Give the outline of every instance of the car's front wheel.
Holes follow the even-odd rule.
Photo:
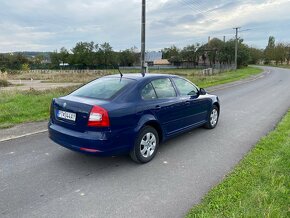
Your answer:
[[[215,105],[214,104],[209,114],[207,122],[205,125],[206,128],[211,129],[215,128],[218,122],[219,116],[219,110],[217,106]]]
[[[134,148],[131,150],[130,155],[133,160],[139,163],[146,163],[152,160],[154,157],[156,153],[159,146],[159,137],[157,132],[153,127],[149,126],[146,126],[141,129],[135,142]]]

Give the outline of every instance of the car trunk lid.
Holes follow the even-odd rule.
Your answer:
[[[106,105],[109,101],[88,98],[69,95],[64,97],[58,98],[53,100],[52,104],[51,113],[51,117],[52,121],[58,125],[77,131],[83,132],[88,130],[93,127],[88,127],[88,121],[91,110],[94,105],[102,106]]]

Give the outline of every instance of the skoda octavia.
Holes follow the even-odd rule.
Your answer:
[[[78,152],[102,155],[112,155],[129,154],[134,161],[141,163],[145,163],[151,160],[155,155],[160,143],[176,135],[187,131],[196,127],[203,126],[209,129],[215,128],[218,122],[220,111],[220,105],[218,97],[207,93],[189,81],[180,76],[161,74],[147,74],[143,77],[142,74],[125,74],[123,75],[113,75],[100,78],[93,81],[81,87],[67,96],[53,99],[51,104],[50,119],[48,126],[49,130],[49,137],[55,142],[67,148]]]

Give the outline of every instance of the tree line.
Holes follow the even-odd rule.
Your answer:
[[[63,68],[70,69],[97,69],[114,68],[118,66],[140,66],[140,54],[135,47],[118,52],[113,50],[112,46],[107,42],[101,44],[97,44],[93,42],[78,42],[73,48],[69,50],[64,47],[58,51],[50,52],[47,58],[42,54],[30,57],[25,56],[23,53],[5,54],[0,54],[0,71],[11,70],[47,69],[59,69]],[[168,59],[172,65],[180,66],[183,63],[190,63],[193,67],[200,65],[212,66],[216,64],[233,64],[235,53],[235,40],[233,39],[227,41],[223,41],[217,38],[214,38],[207,43],[202,45],[197,43],[186,46],[183,48],[179,48],[174,45],[170,47],[162,49],[162,53],[163,59]],[[246,45],[241,38],[238,41],[238,68],[250,64],[256,64],[260,63],[271,64],[282,64],[286,61],[289,65],[290,53],[290,43],[275,43],[275,38],[270,35],[268,43],[265,49],[259,49]]]
[[[56,51],[50,54],[51,62],[51,68],[68,67],[78,69],[93,69],[100,68],[98,69],[109,68],[113,68],[119,65],[122,66],[133,66],[139,63],[140,56],[138,52],[136,52],[136,48],[127,49],[123,51],[118,52],[114,51],[111,45],[106,42],[100,45],[93,42],[78,42],[75,46],[70,52],[65,48],[61,48],[59,52]],[[66,67],[65,64],[69,64]]]
[[[177,48],[176,46],[172,46],[168,48],[162,49],[163,57],[167,59],[172,63],[179,64],[185,61],[194,63],[196,65],[203,62],[206,66],[206,62],[211,66],[217,64],[233,64],[235,56],[235,40],[233,39],[225,42],[217,38],[214,38],[207,43],[203,45],[196,44],[186,46],[182,49]],[[290,52],[290,43],[275,43],[275,38],[270,35],[267,47],[264,49],[258,49],[247,45],[243,42],[243,38],[238,40],[238,68],[250,64],[257,64],[261,63],[266,64],[282,64],[286,62],[289,66]]]

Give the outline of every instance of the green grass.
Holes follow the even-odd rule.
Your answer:
[[[197,75],[191,76],[187,76],[187,78],[200,87],[206,88],[207,87],[219,85],[232,82],[246,78],[253,75],[256,75],[262,72],[262,69],[258,68],[250,67],[246,67],[248,68],[239,69],[235,71],[223,72],[224,73],[217,74],[210,76]]]
[[[71,88],[61,88],[48,91],[38,91],[32,90],[28,91],[0,92],[0,128],[7,128],[12,126],[16,124],[27,122],[40,121],[48,119],[49,115],[49,109],[52,98],[64,95],[70,92],[75,88],[69,87]]]
[[[258,143],[250,152],[226,178],[218,185],[211,190],[205,197],[200,204],[196,206],[188,213],[187,218],[198,217],[274,217],[272,218],[290,217],[290,110],[275,130],[270,133],[259,141]]]

